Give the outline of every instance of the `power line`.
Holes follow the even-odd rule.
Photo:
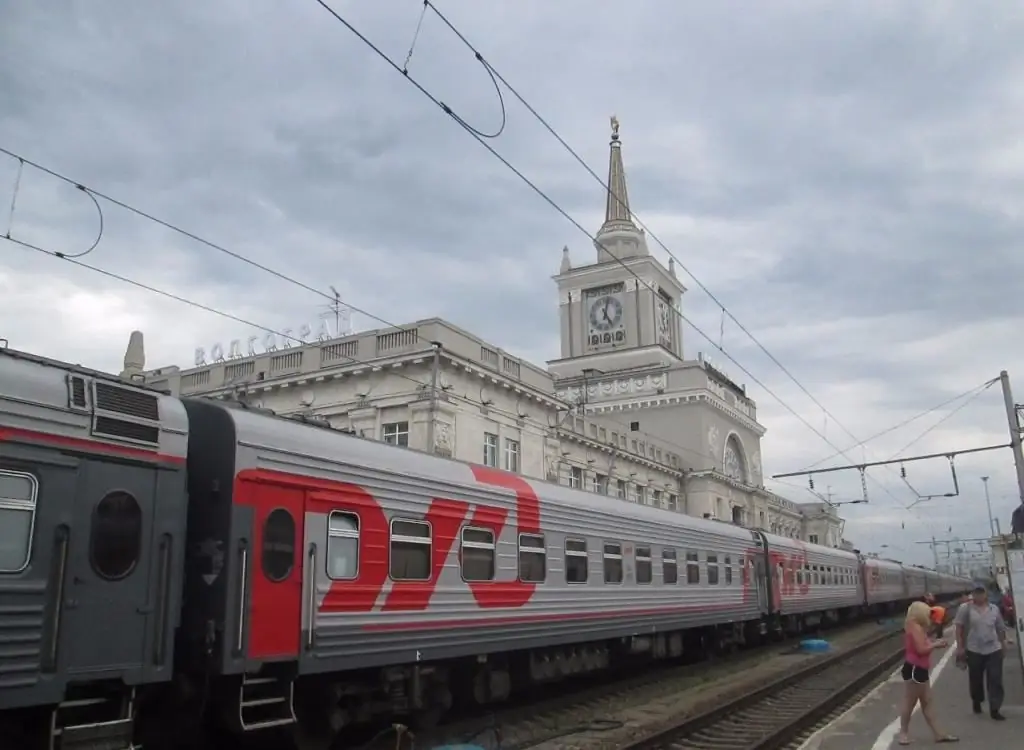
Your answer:
[[[981,391],[999,380],[995,378],[949,399],[879,432],[855,444],[848,446],[847,451],[852,450],[898,430],[948,405],[973,394],[977,391]],[[834,458],[838,457],[840,453],[835,453],[804,467],[800,471],[809,471]],[[900,453],[921,439],[922,435],[910,444],[901,449]]]
[[[994,384],[1000,381],[998,377],[985,383],[965,401],[949,412],[934,424],[929,427],[893,455],[891,459],[896,459],[900,457],[902,453],[914,445],[973,402]]]
[[[182,296],[93,265],[78,259],[82,254],[68,255],[0,234],[1,238],[27,249],[58,259],[143,290],[201,310],[283,338],[304,345],[308,343],[297,337]],[[200,236],[187,231],[178,229],[167,223],[125,204],[118,203],[132,212],[180,232],[207,246],[220,250],[232,257],[260,268],[264,267],[234,252],[221,247]],[[703,458],[714,458],[708,455],[666,439],[643,432],[646,437],[653,437],[682,453],[688,453]],[[390,323],[364,310],[348,305],[353,309],[382,322],[391,329],[408,330],[404,327]],[[432,388],[430,384],[400,373],[394,373],[422,388]],[[368,365],[373,363],[349,355],[337,354],[350,363]],[[43,167],[46,172],[73,184],[83,191],[92,192],[91,188],[80,186],[66,178]],[[617,425],[624,430],[628,430],[628,425],[608,416],[605,421]],[[564,406],[569,411],[572,405],[552,395],[551,400]],[[270,269],[265,269],[273,275],[292,281],[291,279]],[[112,201],[100,192],[95,192],[99,197]],[[459,397],[476,405],[481,405],[465,397]],[[28,165],[37,166],[32,162],[25,160]],[[2,152],[10,154],[6,149],[0,148]],[[305,288],[301,282],[292,282]],[[457,395],[448,393],[450,397]]]
[[[399,73],[424,96],[448,115],[467,131],[473,138],[538,195],[590,240],[605,251],[614,260],[636,278],[638,283],[656,293],[655,287],[642,278],[619,257],[587,230],[563,208],[492,146],[474,129],[468,126],[454,110],[435,96],[389,56],[323,0],[314,0],[386,63]],[[830,447],[849,459],[847,452],[839,448],[760,380],[679,310],[670,307],[676,315],[710,343],[793,416],[822,440]],[[894,496],[889,488],[871,477],[895,503],[905,510],[910,510]],[[472,47],[476,59],[490,71],[494,70],[480,53]]]

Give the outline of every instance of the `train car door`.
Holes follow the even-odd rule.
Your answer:
[[[304,510],[304,489],[259,480],[251,481],[242,479],[244,503],[252,507],[252,552],[248,575],[251,582],[249,588],[247,655],[249,659],[265,661],[294,659],[299,654],[301,621],[303,565],[302,546]]]
[[[756,591],[758,605],[761,612],[766,614],[772,611],[770,606],[771,588],[770,576],[769,572],[766,540],[760,532],[755,532],[754,536],[757,552],[754,562],[753,578]]]
[[[158,467],[86,459],[79,467],[80,477],[68,547],[68,568],[60,618],[60,661],[72,679],[88,676],[92,678],[143,671],[146,660],[147,635],[156,606],[151,593],[154,525],[158,510]]]

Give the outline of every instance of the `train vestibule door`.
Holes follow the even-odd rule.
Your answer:
[[[60,662],[73,678],[98,678],[138,672],[139,679],[147,664],[146,649],[154,606],[151,597],[154,522],[157,514],[157,467],[86,459],[80,466],[79,490],[74,500],[75,513],[68,539],[67,577],[60,604]]]

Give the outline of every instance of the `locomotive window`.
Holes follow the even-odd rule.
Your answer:
[[[653,573],[650,547],[636,547],[634,557],[636,572],[636,582],[639,584],[650,584],[653,579]]]
[[[663,580],[665,584],[676,584],[678,581],[678,569],[676,551],[673,549],[663,549]]]
[[[118,490],[109,493],[101,499],[93,512],[89,540],[90,561],[94,570],[99,576],[108,580],[119,580],[129,575],[137,565],[141,552],[143,519],[141,507],[131,494]]]
[[[699,561],[699,556],[697,552],[686,552],[687,566],[687,584],[699,584],[701,580]]]
[[[391,521],[389,575],[394,580],[429,580],[431,571],[431,558],[432,546],[430,525],[422,521],[400,520],[396,519]]]
[[[28,565],[31,553],[31,544],[35,514],[38,483],[33,475],[2,471],[0,475],[0,572],[12,573],[21,571]]]
[[[732,560],[730,556],[726,555],[724,558],[724,567],[725,585],[731,585],[733,581],[733,575]]]
[[[707,580],[709,584],[714,585],[719,584],[719,574],[718,559],[717,555],[711,554],[707,554],[706,558],[707,568]]]
[[[285,508],[275,508],[268,516],[264,524],[261,555],[263,572],[267,579],[275,583],[283,581],[291,574],[294,565],[295,547],[295,524],[292,516]]]
[[[588,579],[588,565],[587,544],[585,540],[579,539],[565,539],[565,577],[567,583],[586,583]]]
[[[546,577],[546,554],[544,536],[529,534],[519,534],[519,580],[526,582],[543,582]]]
[[[353,579],[358,576],[359,562],[359,538],[360,524],[359,517],[352,513],[333,511],[329,515],[326,564],[328,577],[332,579]]]
[[[617,543],[611,543],[605,542],[603,546],[603,557],[604,579],[605,583],[622,583],[623,579],[623,571],[622,552],[621,545]]]
[[[495,576],[495,543],[494,532],[489,529],[463,527],[461,534],[461,569],[463,579],[467,581],[486,581],[493,580]]]

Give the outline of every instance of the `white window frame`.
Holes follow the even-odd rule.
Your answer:
[[[628,484],[625,480],[619,479],[616,482],[616,495],[619,499],[626,500],[628,493]]]
[[[584,475],[582,467],[574,466],[569,466],[569,488],[582,489],[584,480]]]
[[[405,447],[409,446],[409,423],[406,419],[405,421],[388,422],[381,425],[381,440],[387,444]],[[404,435],[405,443],[400,442]],[[390,433],[388,428],[395,428]]]
[[[539,534],[527,532],[519,533],[517,541],[518,551],[516,562],[517,564],[517,581],[528,583],[542,583],[546,581],[547,571],[547,556],[546,541],[543,534]],[[533,554],[542,556],[543,562],[543,568],[544,574],[541,580],[524,580],[521,576],[522,570],[521,561],[523,553]],[[527,537],[541,541],[539,547],[523,545],[523,540]]]
[[[521,446],[520,441],[508,438],[506,438],[504,446],[505,464],[505,470],[514,473],[519,473],[521,468]]]
[[[358,578],[361,564],[360,546],[361,518],[357,513],[345,510],[332,510],[328,516],[328,527],[327,554],[325,560],[325,566],[328,577],[332,580],[353,580]],[[332,575],[327,565],[332,558],[331,551],[331,540],[336,538],[356,539],[356,550],[355,571],[352,576],[337,577]],[[355,520],[356,529],[332,529],[331,521],[336,516],[345,516]],[[390,539],[389,541],[389,555],[390,553]]]
[[[663,548],[662,551],[663,584],[670,585],[678,585],[680,581],[679,574],[678,554],[675,548]],[[675,580],[671,582],[667,582],[664,572],[668,567],[672,567],[675,571]]]
[[[583,581],[570,581],[566,574],[566,583],[569,585],[586,585],[589,580],[589,558],[587,540],[581,537],[566,537],[564,545],[564,553],[567,559],[571,557],[582,558],[585,564],[584,569],[585,573],[585,577]],[[582,550],[569,549],[570,542],[584,545]],[[565,567],[567,574],[568,568],[568,564]]]
[[[653,584],[654,578],[654,573],[652,553],[652,548],[647,544],[642,546],[634,546],[634,564],[636,583],[644,586]],[[639,575],[640,563],[646,563],[649,573],[648,581],[641,581]],[[647,554],[641,554],[642,549]]]
[[[497,434],[493,433],[485,432],[483,443],[483,466],[498,468],[499,442],[499,438]]]
[[[622,543],[610,541],[602,541],[602,579],[606,585],[622,585],[625,579],[625,574],[623,557],[622,553],[623,547]],[[608,581],[605,562],[609,560],[619,560],[620,579],[617,581]],[[619,552],[608,552],[608,546],[616,548]]]
[[[464,554],[459,559],[460,574],[464,581],[470,582],[485,581],[491,581],[495,580],[497,570],[496,537],[493,529],[484,527],[464,526],[460,532],[460,545],[463,550],[468,548],[489,550],[491,553],[492,570],[490,578],[478,579],[480,578],[469,579],[465,577],[464,563],[465,559]],[[467,531],[479,532],[489,535],[491,542],[475,541],[466,541],[465,536]]]
[[[388,563],[388,576],[393,581],[429,581],[432,573],[432,526],[430,522],[422,519],[400,518],[392,518],[389,524]],[[393,545],[395,541],[405,543],[425,545],[428,549],[428,570],[426,578],[394,578],[391,574],[391,565],[393,554]],[[395,523],[408,523],[427,527],[428,533],[426,537],[399,535],[394,534],[394,527]]]
[[[0,475],[21,479],[27,479],[31,486],[29,499],[15,498],[0,498],[0,510],[15,512],[30,512],[30,518],[25,558],[20,566],[15,569],[0,569],[0,574],[15,574],[20,573],[27,569],[32,559],[34,532],[38,509],[38,500],[39,484],[38,479],[31,473],[8,470],[0,470]]]

